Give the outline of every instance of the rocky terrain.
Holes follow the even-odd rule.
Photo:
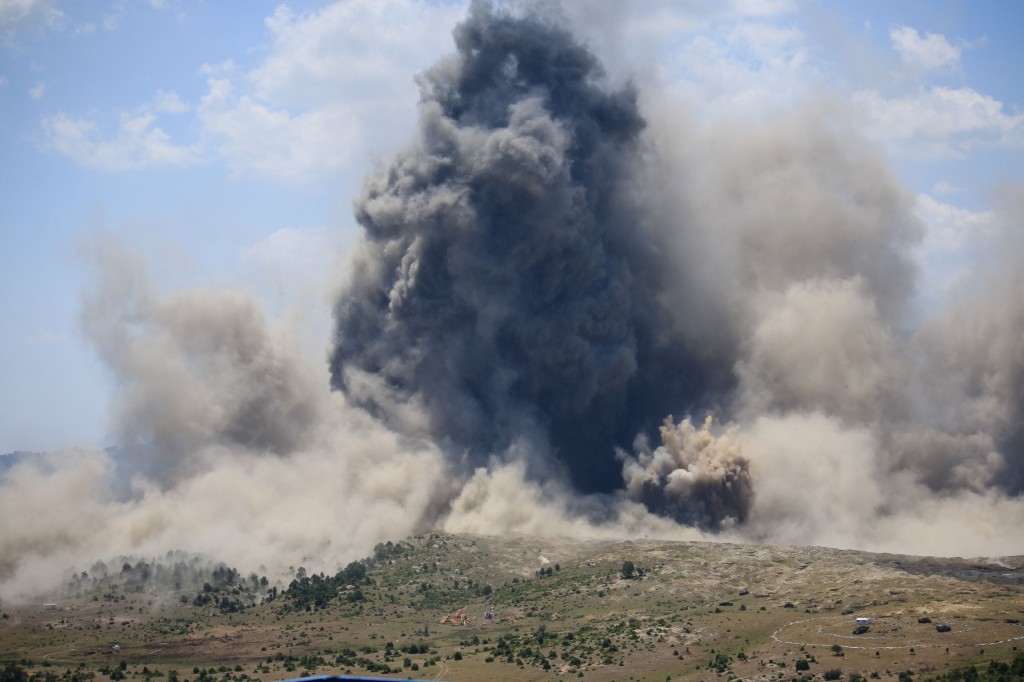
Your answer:
[[[503,538],[435,533],[379,545],[373,556],[328,574],[297,567],[293,576],[279,580],[174,556],[96,565],[33,604],[0,604],[0,658],[7,666],[4,679],[73,682],[166,677],[168,682],[239,682],[331,674],[377,675],[390,678],[536,680],[573,677],[598,680],[827,679],[926,679],[971,667],[984,673],[1010,666],[1000,679],[1014,679],[1014,656],[1024,665],[1024,556],[966,560],[881,554],[813,547],[779,547],[642,540],[614,542],[528,537]]]

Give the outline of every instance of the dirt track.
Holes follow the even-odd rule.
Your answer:
[[[875,618],[867,633],[859,635],[851,634],[851,617],[822,616],[794,621],[781,627],[772,634],[772,639],[780,643],[802,646],[829,646],[838,644],[845,649],[895,650],[902,649],[994,646],[1024,640],[1024,625],[1008,623],[996,623],[972,624],[961,618],[951,619],[952,630],[945,633],[936,632],[934,623],[923,624],[911,619],[888,617]],[[808,632],[807,624],[817,623],[814,633]],[[792,634],[781,635],[787,631]]]

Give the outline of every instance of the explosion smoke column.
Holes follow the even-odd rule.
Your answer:
[[[352,286],[336,304],[337,333],[331,363],[332,385],[400,431],[429,436],[452,458],[477,463],[515,451],[537,478],[560,472],[579,493],[618,491],[625,481],[628,496],[683,523],[711,530],[745,521],[757,505],[755,464],[740,445],[716,446],[709,421],[696,441],[687,415],[713,411],[746,424],[826,415],[837,428],[870,433],[871,451],[860,453],[881,496],[892,494],[890,475],[935,491],[985,490],[1001,481],[1011,495],[1020,493],[1019,472],[1018,438],[1005,413],[1019,414],[1020,400],[1010,395],[1022,362],[1003,347],[942,349],[945,325],[905,344],[907,310],[916,274],[909,252],[922,233],[909,196],[880,157],[827,101],[767,125],[694,131],[658,116],[650,126],[640,115],[634,88],[609,89],[596,59],[557,23],[534,13],[516,14],[476,2],[455,34],[457,55],[424,75],[420,138],[367,186],[356,212],[367,236]],[[979,365],[943,394],[1000,391],[1004,414],[948,429],[932,423],[932,369],[912,361],[921,354],[958,353],[1015,367],[991,379]],[[684,421],[661,427],[662,448],[645,445],[665,417]]]
[[[535,17],[496,13],[478,2],[455,34],[458,55],[424,75],[421,139],[369,185],[356,210],[368,238],[353,286],[336,305],[337,340],[331,364],[332,384],[400,429],[402,408],[415,400],[426,415],[425,431],[451,453],[479,463],[530,433],[535,456],[557,458],[581,492],[608,492],[622,487],[621,466],[614,453],[670,414],[690,410],[713,395],[715,369],[694,348],[662,327],[667,314],[660,296],[669,266],[662,239],[637,205],[633,185],[644,125],[632,88],[608,92],[600,86],[601,71],[596,59],[564,30]],[[728,509],[710,509],[698,519],[714,527],[725,513],[743,516],[746,498],[738,489]],[[530,465],[547,474],[543,461]]]
[[[22,521],[0,524],[0,595],[12,598],[58,582],[73,568],[118,555],[156,556],[172,549],[201,553],[246,571],[264,564],[271,573],[297,563],[332,570],[368,553],[375,543],[434,528],[481,533],[541,533],[577,537],[650,537],[837,546],[884,551],[963,555],[1024,553],[1024,298],[1021,294],[1021,188],[1005,187],[993,244],[959,301],[919,323],[912,308],[916,273],[910,253],[923,234],[910,197],[882,157],[829,97],[811,99],[766,121],[696,125],[659,93],[608,83],[594,54],[575,39],[557,13],[474,4],[455,32],[456,53],[421,76],[420,135],[368,183],[355,211],[365,234],[334,310],[336,324],[327,372],[293,349],[288,329],[268,324],[256,304],[235,291],[154,293],[140,264],[114,241],[99,238],[86,252],[96,275],[83,295],[82,328],[119,384],[112,411],[119,448],[103,451],[84,447],[0,464],[0,518]]]

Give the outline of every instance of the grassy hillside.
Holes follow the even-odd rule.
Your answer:
[[[43,682],[166,678],[166,682],[275,680],[318,674],[373,674],[396,678],[530,680],[564,678],[600,680],[861,679],[923,680],[947,675],[946,680],[1024,680],[1024,583],[1024,557],[988,561],[924,558],[824,549],[649,541],[593,542],[527,537],[505,538],[432,534],[377,546],[375,555],[328,575],[298,570],[289,585],[177,557],[77,575],[52,611],[39,604],[0,607],[0,661],[6,662],[2,682],[32,678]],[[866,633],[854,634],[857,617],[873,619]]]

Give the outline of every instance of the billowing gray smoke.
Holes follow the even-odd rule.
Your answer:
[[[296,350],[294,328],[266,323],[258,304],[235,292],[204,290],[159,295],[135,259],[104,238],[87,251],[96,273],[83,297],[83,329],[118,383],[111,416],[119,450],[77,448],[0,464],[0,517],[20,520],[0,526],[0,596],[24,595],[67,578],[68,569],[125,554],[152,558],[174,548],[205,554],[242,569],[283,573],[291,563],[331,572],[370,551],[375,543],[434,528],[485,533],[544,533],[572,537],[650,537],[837,546],[885,551],[976,556],[1024,552],[1024,305],[1021,245],[1024,188],[1007,187],[990,244],[956,302],[921,322],[911,313],[916,275],[911,253],[922,234],[911,194],[830,97],[811,97],[772,117],[696,125],[668,95],[608,87],[595,58],[557,22],[477,4],[455,34],[457,54],[422,77],[421,132],[413,146],[369,182],[356,210],[366,234],[337,305],[329,380],[320,358]]]
[[[352,286],[336,304],[337,336],[331,362],[332,384],[400,429],[409,403],[419,403],[426,414],[425,430],[452,452],[482,463],[528,433],[536,451],[555,456],[579,491],[608,492],[623,485],[616,447],[628,447],[637,434],[654,431],[666,416],[690,410],[712,398],[721,372],[680,335],[667,334],[662,296],[670,263],[664,233],[652,228],[634,190],[643,122],[633,89],[606,90],[598,61],[565,30],[533,15],[516,16],[477,2],[454,34],[458,54],[423,76],[421,134],[416,144],[370,182],[356,209],[367,238]],[[713,525],[720,515],[701,513]]]
[[[142,474],[163,483],[193,469],[195,454],[210,445],[286,455],[308,444],[310,431],[319,417],[312,381],[293,358],[286,355],[268,332],[262,313],[252,300],[234,292],[203,290],[158,298],[151,292],[139,259],[114,240],[105,238],[88,245],[86,256],[97,267],[98,281],[83,297],[81,315],[83,328],[120,385],[113,406],[121,457],[131,460],[130,474]]]
[[[1013,295],[1012,272],[912,334],[909,311],[917,273],[911,252],[923,233],[912,196],[842,110],[826,96],[774,119],[697,127],[680,119],[678,105],[646,92],[647,120],[640,116],[637,91],[609,87],[594,56],[554,20],[477,3],[455,33],[457,54],[422,76],[421,132],[414,145],[368,183],[356,211],[366,236],[349,286],[335,305],[336,336],[330,364],[332,386],[403,434],[426,436],[463,467],[519,459],[536,480],[560,473],[579,492],[613,492],[686,524],[715,530],[746,523],[752,537],[770,538],[784,503],[769,482],[784,462],[846,497],[834,453],[849,451],[861,467],[846,478],[870,481],[877,499],[986,493],[996,487],[1016,496],[1024,485],[1019,336],[1020,295]],[[723,419],[724,428],[691,426],[710,412]],[[806,445],[780,436],[805,428]],[[836,443],[827,457],[816,443]],[[875,513],[896,513],[878,502]]]
[[[945,485],[952,482],[978,489],[995,484],[1014,496],[1024,495],[1024,319],[1024,261],[1020,256],[1024,241],[1021,217],[1024,213],[1024,186],[1004,188],[1000,197],[1002,220],[982,272],[976,277],[969,295],[954,302],[947,311],[924,324],[915,341],[924,365],[922,390],[934,398],[925,417],[932,429],[944,431],[943,447],[934,448],[936,458],[945,458],[949,466],[941,471]]]

